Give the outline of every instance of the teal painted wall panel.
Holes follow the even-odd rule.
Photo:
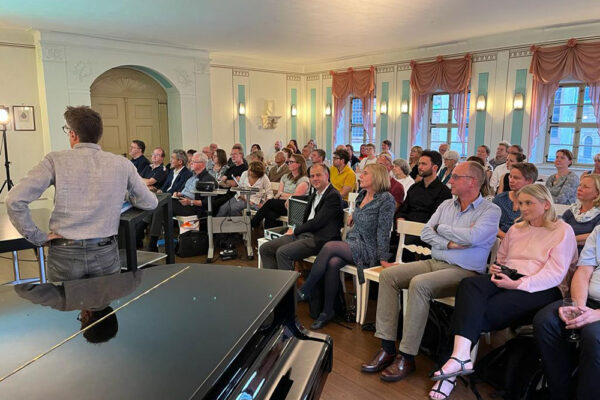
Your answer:
[[[485,110],[483,111],[476,111],[475,143],[475,148],[476,148],[484,144],[485,140],[485,127],[487,111]],[[489,73],[480,73],[478,77],[478,90],[477,97],[481,95],[485,96],[487,104],[488,94],[488,87]],[[471,98],[473,102],[473,98],[471,97]]]
[[[332,149],[334,145],[332,135],[332,116],[326,116],[326,151],[328,159],[331,159],[332,155]],[[332,104],[332,88],[327,86],[326,91],[326,104]]]
[[[409,141],[409,113],[402,113],[400,123],[401,127],[400,134],[400,152],[399,154],[401,158],[408,159],[408,154],[407,145]],[[402,80],[402,90],[401,101],[407,101],[410,109],[410,84],[409,80]]]
[[[297,139],[297,117],[291,117],[291,138],[293,139]],[[297,89],[292,87],[291,92],[291,104],[297,106]]]
[[[519,110],[513,110],[512,116],[511,137],[511,143],[521,145],[522,141],[522,133],[524,113],[524,109]],[[522,93],[524,98],[526,98],[526,91],[527,69],[518,69],[516,72],[515,89],[514,93]]]
[[[244,149],[244,154],[246,154],[246,115],[238,115],[239,131],[239,140],[242,145]],[[245,85],[238,85],[238,103],[242,102],[246,103],[245,90]]]
[[[316,141],[316,98],[317,94],[316,92],[316,88],[312,88],[310,92],[311,92],[311,114],[310,118],[311,122],[310,128],[311,132],[311,138]]]
[[[384,100],[388,105],[386,114],[380,114],[380,127],[379,132],[380,132],[379,136],[379,140],[375,140],[380,142],[388,138],[388,116],[390,107],[389,106],[389,82],[382,82],[382,87],[381,98],[379,104]]]

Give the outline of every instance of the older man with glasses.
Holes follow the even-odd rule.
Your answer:
[[[423,335],[429,312],[429,302],[434,298],[446,297],[454,295],[460,281],[464,278],[485,272],[489,252],[495,241],[501,213],[499,207],[483,199],[479,192],[484,179],[484,168],[476,162],[465,162],[456,167],[451,177],[452,194],[457,196],[456,200],[448,199],[441,204],[424,227],[421,235],[421,239],[432,246],[432,259],[398,265],[382,262],[384,268],[380,275],[375,336],[382,340],[382,347],[370,362],[362,364],[362,372],[377,372],[382,370],[381,379],[387,381],[397,381],[404,378],[416,369],[415,360]],[[396,349],[396,341],[399,313],[398,297],[402,289],[409,289],[401,341],[398,353]]]
[[[145,147],[145,143],[140,140],[133,140],[130,145],[129,155],[131,156],[131,161],[136,167],[139,174],[151,163],[144,155]]]
[[[163,164],[165,153],[161,147],[158,147],[153,150],[151,157],[152,163],[145,167],[141,174],[140,174],[144,182],[151,191],[155,192],[162,186],[165,181],[167,177],[169,172],[167,168]]]

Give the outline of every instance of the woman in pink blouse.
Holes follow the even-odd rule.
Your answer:
[[[477,342],[482,331],[487,331],[504,329],[513,323],[530,321],[538,310],[548,304],[560,299],[567,289],[567,272],[576,265],[577,257],[577,245],[572,227],[556,217],[551,194],[545,186],[538,184],[531,184],[523,187],[517,194],[517,199],[522,215],[508,231],[500,246],[495,263],[490,266],[490,273],[462,280],[457,290],[455,308],[452,321],[452,330],[454,334],[454,346],[451,357],[432,377],[435,382],[429,395],[430,399],[445,399],[455,386],[456,376],[467,375],[473,372],[473,363],[470,359],[471,345]],[[512,275],[509,271],[503,271],[502,266],[515,270]]]

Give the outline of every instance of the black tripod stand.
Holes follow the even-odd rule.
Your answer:
[[[8,189],[9,192],[11,190],[14,185],[10,177],[10,163],[8,157],[8,152],[6,132],[6,125],[2,125],[3,141],[3,143],[5,159],[6,179],[0,188],[0,192],[1,194],[4,189],[6,185]]]

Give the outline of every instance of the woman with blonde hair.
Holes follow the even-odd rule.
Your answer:
[[[418,163],[421,156],[423,152],[423,150],[421,146],[413,146],[410,151],[409,158],[409,166],[411,169],[411,171],[409,175],[414,179],[416,179],[418,175]]]
[[[325,292],[323,309],[316,321],[312,324],[311,329],[320,329],[334,317],[334,301],[340,283],[339,278],[339,270],[347,264],[356,264],[360,283],[364,282],[363,269],[372,267],[388,261],[389,255],[389,240],[396,203],[389,191],[390,185],[390,179],[387,169],[381,164],[367,164],[361,174],[361,189],[356,200],[354,211],[350,218],[349,224],[352,228],[344,241],[331,241],[325,244],[317,256],[307,279],[297,293],[299,300],[304,301],[309,298],[318,282],[324,277],[325,283]]]
[[[593,174],[589,174],[582,177],[576,193],[577,199],[562,215],[562,219],[572,227],[576,236],[579,251],[581,251],[587,239],[592,231],[600,222],[600,175]]]
[[[577,260],[577,252],[575,236],[571,227],[556,217],[551,194],[545,186],[538,184],[532,184],[524,186],[516,195],[522,215],[508,231],[499,248],[496,260],[490,267],[489,273],[464,279],[460,283],[457,291],[451,331],[454,335],[454,344],[451,357],[431,378],[436,381],[429,394],[430,399],[447,399],[456,384],[456,377],[473,373],[473,362],[470,358],[471,346],[477,342],[482,331],[501,330],[516,322],[523,323],[530,322],[537,311],[548,304],[561,299],[567,289],[567,276],[570,269],[575,267]]]

